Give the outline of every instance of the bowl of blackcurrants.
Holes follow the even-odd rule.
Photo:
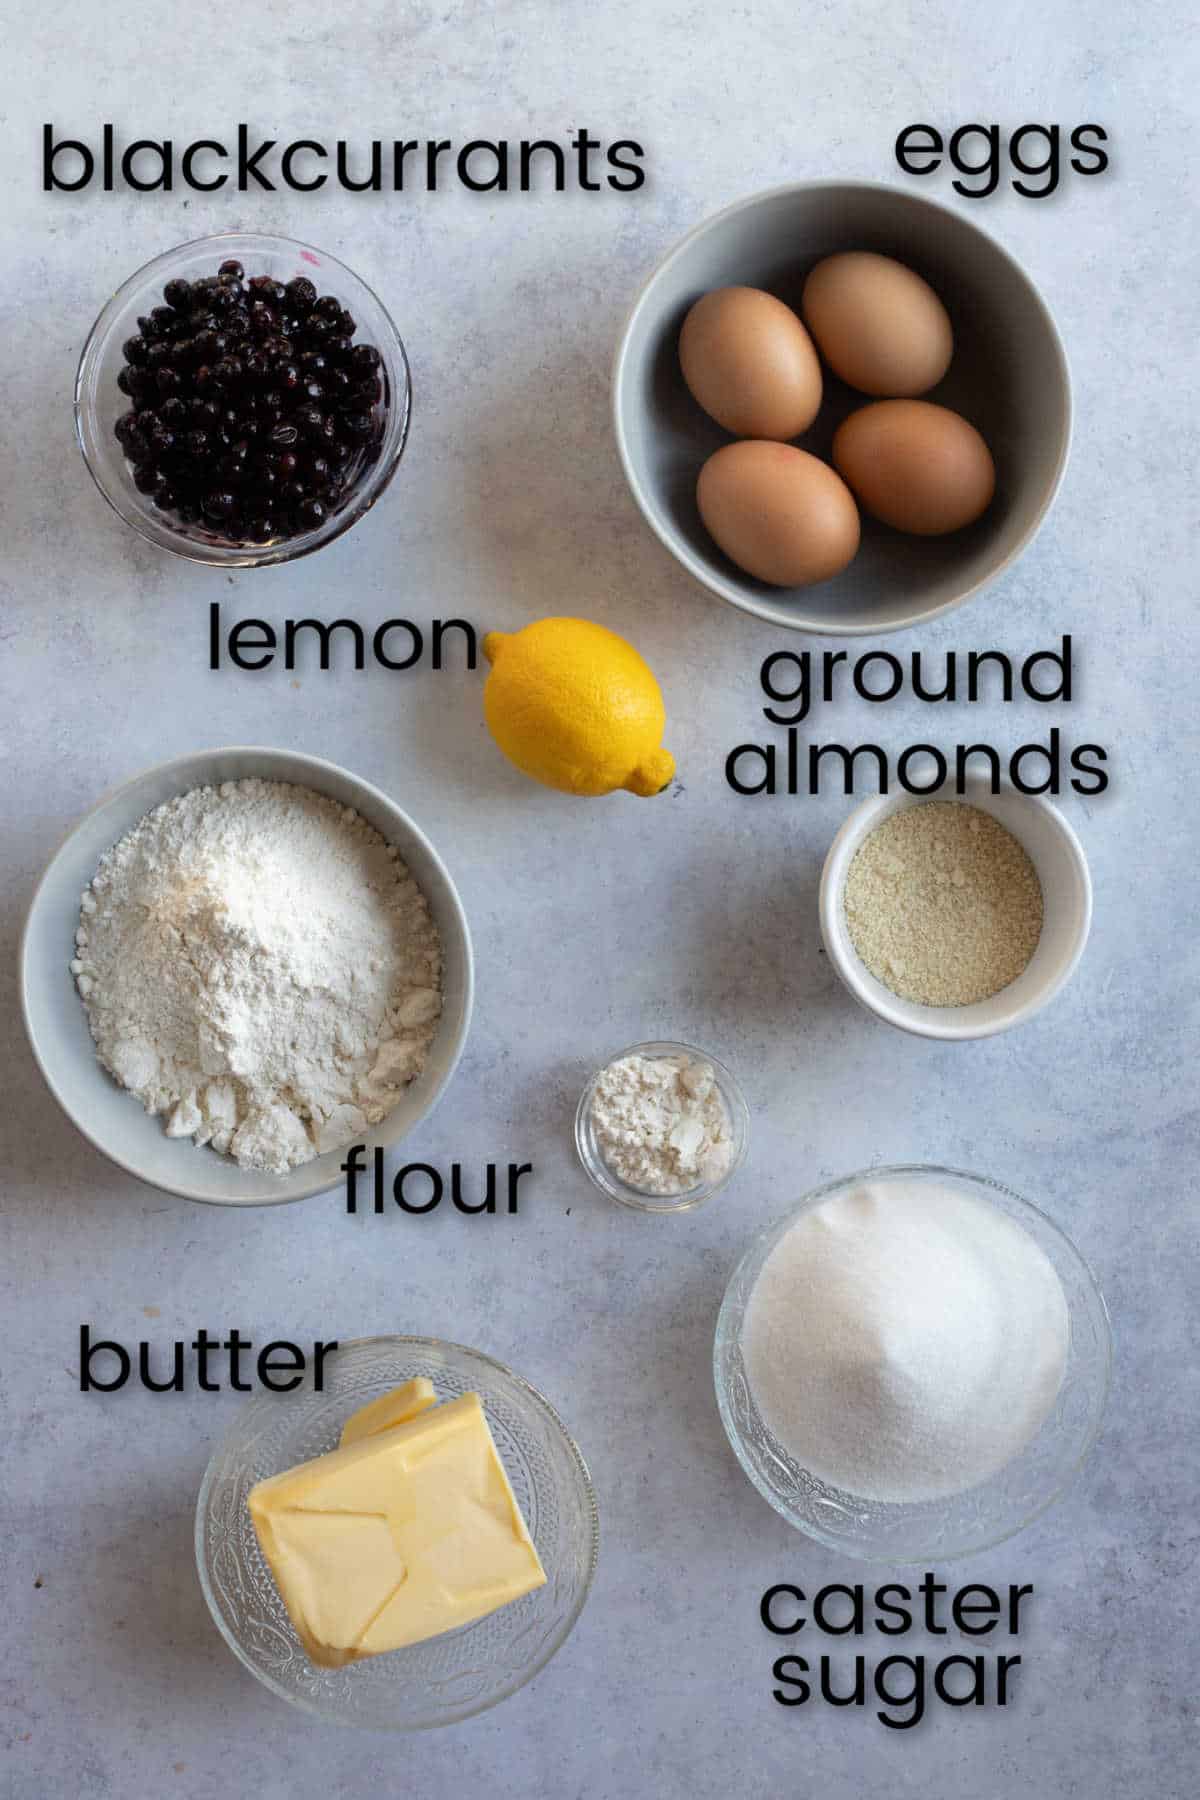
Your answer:
[[[402,340],[383,304],[358,276],[328,253],[286,238],[231,232],[185,244],[145,265],[106,303],[84,347],[76,382],[75,419],[81,449],[96,486],[117,513],[151,543],[195,561],[232,567],[274,564],[312,552],[344,533],[373,505],[394,475],[406,442],[411,402],[410,374]]]

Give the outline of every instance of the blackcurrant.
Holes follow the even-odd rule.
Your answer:
[[[288,302],[296,313],[306,313],[311,310],[317,296],[317,291],[313,283],[305,277],[300,276],[295,278],[287,284],[285,292]]]
[[[193,301],[191,284],[187,280],[177,278],[166,282],[163,291],[163,297],[169,307],[179,313],[187,313],[191,308]]]

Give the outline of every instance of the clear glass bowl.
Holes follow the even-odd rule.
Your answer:
[[[329,253],[283,237],[233,231],[193,241],[166,252],[136,271],[104,306],[83,348],[75,386],[75,425],[80,448],[96,486],[118,515],[150,542],[190,560],[225,567],[256,567],[292,560],[321,548],[351,528],[379,498],[393,477],[406,444],[411,410],[411,378],[403,341],[382,302],[360,278]],[[373,343],[382,354],[382,433],[372,448],[373,460],[362,459],[339,505],[318,528],[299,535],[255,544],[235,543],[204,523],[186,525],[160,510],[135,487],[131,469],[112,427],[131,402],[117,387],[125,340],[137,332],[137,318],[163,302],[162,289],[168,280],[215,274],[221,261],[238,257],[249,275],[268,274],[285,283],[300,274],[311,278],[321,291],[332,291],[352,313],[359,327],[354,341]]]
[[[545,1665],[567,1638],[586,1600],[598,1556],[598,1516],[592,1483],[582,1455],[546,1398],[503,1365],[478,1351],[428,1338],[396,1336],[347,1341],[326,1363],[324,1392],[314,1392],[310,1380],[289,1395],[257,1397],[239,1416],[205,1472],[197,1504],[195,1546],[201,1587],[219,1630],[239,1660],[274,1693],[325,1722],[378,1729],[415,1730],[450,1724],[481,1712],[517,1691]],[[482,1619],[424,1642],[332,1670],[312,1665],[300,1644],[257,1543],[246,1503],[255,1482],[336,1447],[342,1426],[351,1411],[417,1375],[431,1379],[441,1400],[474,1391],[480,1395],[493,1436],[548,1577],[546,1585]]]
[[[745,1157],[749,1134],[749,1111],[743,1092],[731,1072],[708,1052],[680,1042],[657,1041],[636,1044],[614,1055],[591,1077],[578,1103],[574,1125],[575,1144],[582,1166],[598,1188],[611,1199],[634,1210],[653,1213],[678,1213],[693,1209],[729,1183]],[[592,1119],[592,1102],[599,1079],[612,1064],[635,1054],[651,1058],[684,1055],[711,1065],[729,1118],[734,1149],[728,1169],[716,1180],[701,1183],[677,1195],[652,1194],[623,1182],[606,1164],[600,1152]]]
[[[1111,1365],[1111,1332],[1106,1304],[1090,1268],[1070,1240],[1040,1209],[1011,1190],[984,1177],[935,1166],[901,1165],[868,1169],[814,1189],[788,1216],[753,1241],[731,1277],[719,1314],[714,1347],[714,1376],[720,1418],[742,1469],[764,1498],[792,1525],[827,1546],[866,1562],[943,1561],[987,1549],[1020,1531],[1064,1493],[1096,1439],[1107,1398]],[[1055,1407],[1025,1451],[985,1482],[956,1495],[921,1503],[886,1503],[837,1490],[800,1465],[768,1429],[753,1398],[743,1357],[742,1340],[747,1304],[768,1255],[803,1213],[861,1184],[899,1180],[928,1179],[998,1208],[1027,1232],[1052,1263],[1062,1283],[1069,1309],[1070,1335],[1065,1377]]]

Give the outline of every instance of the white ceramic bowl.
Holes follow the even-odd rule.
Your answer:
[[[613,419],[618,450],[633,499],[666,549],[709,593],[774,626],[838,635],[873,635],[926,622],[960,604],[1006,570],[1031,542],[1054,500],[1068,460],[1072,413],[1068,362],[1052,316],[1030,278],[1006,249],[963,213],[901,188],[877,183],[826,180],[794,183],[749,196],[702,222],[667,254],[639,293],[621,336],[614,368]],[[715,286],[743,284],[765,288],[795,308],[810,267],[830,253],[860,248],[896,257],[925,277],[945,301],[955,328],[955,352],[949,371],[926,398],[961,412],[982,431],[996,460],[998,492],[990,508],[973,526],[940,538],[907,537],[864,515],[861,550],[846,569],[829,581],[794,591],[767,585],[740,571],[715,545],[700,520],[695,494],[699,467],[729,436],[703,414],[683,383],[677,349],[680,327],[693,301]],[[825,370],[825,403],[800,447],[827,459],[836,425],[866,401]]]
[[[1085,856],[1077,835],[1058,809],[1045,799],[1006,789],[994,797],[987,781],[969,781],[961,797],[951,784],[923,796],[902,792],[870,798],[852,812],[832,842],[824,864],[819,897],[820,930],[832,966],[855,999],[886,1022],[916,1034],[948,1041],[990,1036],[1024,1022],[1047,1005],[1073,974],[1085,947],[1091,923],[1092,889]],[[844,910],[844,890],[850,863],[865,838],[895,811],[932,800],[960,798],[994,817],[1020,841],[1033,863],[1043,891],[1044,915],[1041,937],[1030,963],[1014,981],[987,999],[958,1007],[930,1007],[896,996],[865,967],[852,944]]]
[[[364,281],[329,253],[291,239],[251,232],[228,232],[176,246],[133,273],[105,305],[84,346],[76,379],[75,421],[80,450],[99,491],[121,518],[152,544],[193,561],[226,567],[257,567],[286,562],[318,550],[354,526],[384,493],[397,469],[407,441],[411,411],[411,376],[403,342],[386,308]],[[375,410],[377,430],[354,465],[350,486],[319,528],[258,543],[230,539],[202,522],[188,525],[156,507],[135,485],[131,467],[113,433],[114,422],[132,404],[117,388],[125,341],[137,331],[137,319],[163,303],[163,284],[173,279],[213,275],[226,257],[243,261],[248,275],[268,274],[285,283],[302,274],[338,296],[359,322],[357,342],[373,343],[380,353],[384,400]]]
[[[108,794],[82,819],[50,863],[33,896],[20,947],[20,999],[31,1048],[52,1093],[75,1127],[108,1158],[139,1179],[184,1198],[223,1205],[262,1205],[302,1199],[337,1185],[345,1150],[329,1152],[282,1175],[241,1170],[233,1160],[165,1134],[162,1120],[146,1113],[136,1099],[114,1082],[98,1062],[86,1015],[69,969],[81,895],[104,853],[154,807],[197,786],[253,777],[303,785],[354,808],[398,850],[426,897],[442,938],[443,962],[443,1015],[424,1069],[386,1118],[363,1138],[368,1148],[395,1146],[429,1111],[452,1076],[467,1037],[473,998],[473,959],[466,918],[455,885],[433,846],[409,817],[380,790],[323,759],[270,748],[235,747],[191,753],[152,768]]]

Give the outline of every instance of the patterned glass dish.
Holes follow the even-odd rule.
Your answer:
[[[258,1397],[243,1411],[208,1466],[198,1498],[195,1543],[200,1583],[214,1620],[234,1655],[275,1694],[328,1723],[379,1729],[414,1730],[450,1724],[487,1709],[517,1691],[548,1662],[572,1630],[590,1589],[598,1552],[598,1515],[586,1462],[546,1398],[504,1366],[476,1350],[428,1338],[395,1336],[349,1341],[326,1361],[324,1391],[316,1394],[310,1380],[289,1395]],[[547,1574],[547,1584],[483,1619],[415,1645],[335,1669],[316,1668],[302,1649],[258,1545],[245,1501],[255,1482],[336,1447],[342,1426],[351,1411],[417,1375],[429,1377],[442,1400],[478,1391],[499,1452]]]
[[[759,1492],[790,1524],[833,1549],[869,1562],[938,1562],[984,1550],[1019,1532],[1066,1491],[1099,1432],[1110,1380],[1111,1336],[1107,1307],[1089,1266],[1064,1233],[1035,1205],[990,1179],[936,1166],[906,1165],[874,1168],[827,1183],[806,1196],[790,1214],[753,1242],[730,1279],[718,1319],[714,1350],[715,1386],[721,1420],[742,1469]],[[1065,1378],[1053,1410],[1024,1452],[983,1483],[955,1495],[917,1503],[887,1503],[835,1489],[798,1463],[768,1429],[751,1392],[741,1345],[748,1302],[767,1257],[802,1214],[868,1181],[876,1185],[899,1180],[932,1182],[999,1209],[1029,1234],[1055,1267],[1068,1303],[1070,1335]]]

